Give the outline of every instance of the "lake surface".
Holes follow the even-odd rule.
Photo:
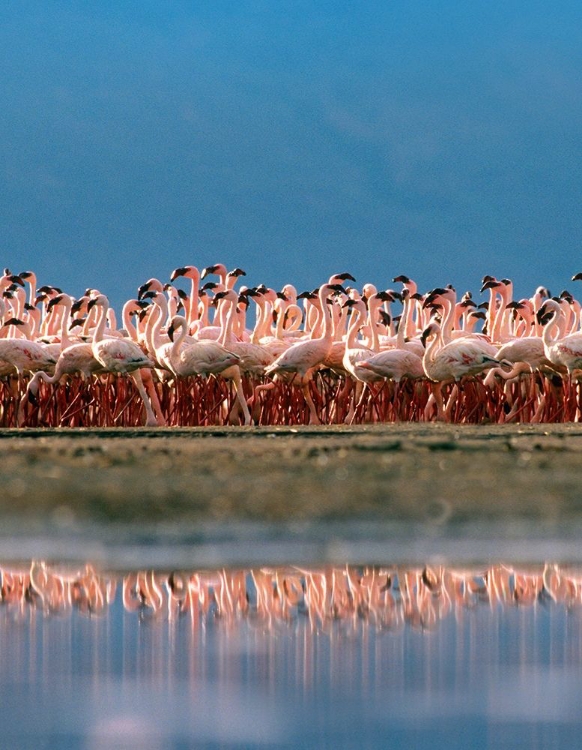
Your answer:
[[[542,748],[576,746],[582,726],[582,568],[551,563],[521,566],[497,563],[484,565],[282,566],[154,572],[148,569],[108,574],[90,565],[57,565],[36,561],[1,566],[3,603],[0,609],[0,725],[4,748],[164,749],[193,748],[395,747],[410,748]]]
[[[582,728],[582,502],[582,428],[578,425],[495,425],[471,429],[429,424],[347,428],[95,431],[0,431],[0,726],[3,749],[172,750],[191,748],[381,748],[432,749],[577,747]]]

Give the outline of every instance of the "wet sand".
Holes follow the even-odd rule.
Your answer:
[[[4,521],[77,520],[87,522],[172,523],[184,527],[210,521],[313,522],[344,521],[427,521],[445,525],[478,521],[528,520],[556,525],[582,520],[582,425],[451,426],[439,424],[406,424],[356,427],[288,428],[224,428],[85,430],[0,430],[0,511]]]

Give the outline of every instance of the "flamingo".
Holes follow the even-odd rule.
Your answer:
[[[345,291],[341,285],[325,284],[319,288],[318,295],[324,318],[324,329],[322,335],[293,344],[276,359],[266,370],[266,374],[272,375],[280,373],[288,373],[297,374],[300,380],[306,378],[309,373],[325,359],[331,347],[332,339],[332,318],[327,303],[327,299],[332,293]]]
[[[145,389],[140,372],[141,368],[151,368],[155,365],[144,353],[136,343],[124,338],[104,338],[109,302],[106,296],[99,294],[88,303],[88,310],[98,306],[101,312],[91,346],[93,355],[106,371],[121,374],[129,374],[136,386],[146,411],[146,426],[158,426],[159,423]]]
[[[406,324],[403,331],[404,336],[408,339],[413,339],[421,332],[416,330],[419,328],[422,315],[422,305],[423,297],[418,292],[418,287],[415,281],[405,275],[400,275],[393,278],[393,282],[398,282],[403,284],[403,289],[402,296],[404,301],[405,297],[409,300],[410,311],[406,318]],[[414,305],[410,304],[410,301],[414,301]]]
[[[332,317],[327,304],[328,297],[335,292],[345,292],[342,286],[328,283],[321,286],[318,291],[318,298],[323,312],[324,324],[322,335],[308,340],[298,342],[292,345],[276,358],[274,362],[265,369],[265,374],[273,376],[293,374],[293,381],[301,387],[310,411],[310,424],[322,424],[309,391],[309,384],[316,368],[323,362],[330,352],[333,338]]]
[[[226,319],[226,323],[217,342],[240,357],[238,364],[242,372],[254,375],[264,375],[265,369],[275,360],[275,355],[266,347],[250,342],[236,340],[233,333],[234,310],[238,302],[238,294],[233,290],[226,290],[216,294],[214,300],[230,306],[230,313]]]
[[[268,351],[272,356],[272,361],[291,345],[291,340],[285,328],[285,317],[290,306],[280,295],[271,290],[247,289],[246,294],[247,298],[253,299],[257,307],[256,323],[250,337],[250,342],[259,345]],[[274,334],[271,329],[270,321],[276,311],[277,319]],[[300,308],[295,304],[295,308],[299,311],[299,317],[301,318]]]
[[[244,273],[238,268],[229,273],[223,263],[205,268],[203,275],[218,274],[219,281],[198,289],[202,275],[195,266],[183,266],[172,271],[172,282],[184,277],[192,281],[190,294],[153,278],[139,288],[139,297],[152,297],[151,311],[135,326],[131,318],[145,302],[129,301],[124,307],[124,330],[118,330],[113,309],[95,304],[100,291],[90,288],[75,302],[56,286],[38,286],[33,270],[14,275],[6,268],[0,278],[1,321],[0,342],[4,348],[42,346],[47,359],[40,371],[0,359],[0,375],[18,374],[18,390],[30,370],[32,378],[27,391],[33,401],[42,381],[54,385],[65,376],[77,374],[94,388],[101,379],[90,377],[96,368],[106,371],[93,354],[98,340],[130,342],[148,349],[147,358],[165,364],[166,370],[144,367],[140,374],[159,424],[163,422],[158,396],[173,397],[155,374],[169,371],[177,379],[168,357],[172,350],[175,358],[202,339],[227,348],[232,363],[218,377],[241,383],[242,370],[252,379],[266,370],[272,380],[255,387],[255,394],[264,389],[275,389],[281,380],[299,386],[305,395],[311,424],[317,424],[321,416],[313,401],[317,393],[330,398],[327,419],[335,419],[334,406],[346,399],[352,388],[363,392],[350,405],[360,404],[368,387],[373,395],[375,381],[387,376],[395,381],[395,394],[402,379],[421,376],[419,360],[404,355],[406,348],[423,354],[423,374],[433,373],[431,402],[436,401],[445,381],[454,384],[446,407],[437,403],[437,417],[451,416],[454,397],[461,392],[467,404],[472,397],[475,404],[467,419],[479,414],[502,421],[518,417],[536,422],[545,419],[582,418],[582,408],[572,406],[582,373],[582,304],[566,289],[554,299],[543,285],[528,299],[512,301],[512,281],[485,275],[481,290],[490,292],[490,301],[477,307],[468,291],[459,302],[451,285],[420,296],[414,281],[404,275],[393,277],[404,286],[401,296],[390,290],[380,293],[372,283],[340,292],[342,300],[332,299],[329,288],[324,296],[321,288],[299,295],[290,283],[279,293],[265,286],[241,287],[238,297],[233,287]],[[477,369],[489,370],[482,382],[493,387],[483,396],[495,407],[478,413],[476,385],[459,384],[463,374]],[[175,332],[182,339],[178,353],[164,328],[182,312],[189,329],[182,338],[183,323],[178,323]],[[288,419],[292,412],[284,390],[278,390],[279,406],[268,405]],[[348,273],[329,276],[328,287],[356,279]],[[247,325],[251,299],[257,303],[255,328],[251,331]],[[395,299],[402,299],[402,315],[393,318],[388,304]],[[214,291],[215,320],[208,320],[210,288]],[[487,308],[487,326],[478,334],[476,324],[485,315],[479,309]],[[427,347],[421,350],[420,333],[425,329]],[[312,381],[319,370],[327,370],[315,386]],[[16,401],[15,379],[7,380]],[[78,419],[95,420],[93,410]],[[349,332],[347,310],[354,309]],[[420,398],[421,389],[415,386],[409,391]],[[368,319],[363,312],[361,299],[368,305]],[[430,318],[435,307],[443,316]],[[304,312],[296,303],[304,298]],[[83,325],[81,336],[72,333]],[[582,274],[575,274],[572,280],[582,280]],[[139,359],[124,367],[134,368]],[[444,364],[443,353],[452,359]],[[555,400],[550,410],[548,396]],[[286,390],[292,400],[294,389]],[[557,384],[557,373],[564,382]]]
[[[190,279],[191,283],[191,287],[190,294],[187,298],[187,319],[190,333],[193,333],[195,329],[199,324],[199,306],[200,300],[199,296],[200,276],[200,272],[196,266],[191,265],[175,268],[170,277],[171,282],[174,282],[177,278],[182,277]]]
[[[358,363],[360,369],[371,371],[381,378],[392,380],[398,384],[404,378],[417,379],[425,376],[422,359],[414,352],[402,349],[391,349],[382,351]]]
[[[542,337],[546,356],[557,368],[565,368],[570,376],[582,368],[582,333],[563,335],[565,324],[563,306],[557,299],[550,299],[545,302],[537,313],[540,320],[547,316],[547,320]]]
[[[173,345],[167,358],[173,372],[176,376],[185,377],[192,375],[199,375],[206,376],[210,374],[218,374],[230,366],[238,363],[240,359],[234,352],[230,351],[216,341],[208,340],[195,341],[189,345],[183,346],[187,333],[187,320],[182,316],[173,316],[168,329],[168,334]],[[178,338],[174,335],[178,329]]]
[[[426,347],[423,359],[423,366],[426,376],[431,380],[437,383],[434,392],[437,405],[437,420],[449,420],[453,404],[458,394],[457,382],[466,375],[476,375],[495,365],[501,365],[500,361],[491,356],[484,351],[481,343],[472,338],[457,339],[442,346],[440,344],[441,326],[433,321],[424,331],[421,338]],[[442,387],[449,382],[454,382],[455,386],[445,409],[442,396]]]
[[[103,370],[102,365],[95,359],[91,344],[86,342],[73,342],[69,339],[67,330],[70,311],[72,306],[72,298],[68,295],[62,294],[50,300],[49,307],[50,311],[58,307],[63,307],[61,338],[63,348],[59,354],[52,376],[42,369],[35,373],[29,383],[24,397],[19,408],[18,421],[21,425],[24,420],[24,408],[28,402],[34,405],[38,405],[37,397],[41,381],[51,385],[60,382],[65,376],[80,373],[84,379],[89,378],[92,374]]]
[[[403,307],[396,337],[388,342],[390,347],[394,347],[400,350],[407,350],[412,352],[422,359],[424,352],[424,348],[417,335],[412,321],[413,303],[417,304],[423,298],[415,292],[413,297],[406,285],[401,295]],[[389,292],[388,297],[394,297]]]
[[[30,340],[26,337],[13,337],[0,339],[0,364],[2,368],[1,374],[16,374],[20,377],[26,372],[34,372],[40,369],[50,369],[57,363],[53,352],[47,349],[46,345]],[[20,319],[10,318],[4,322],[3,327],[18,326],[30,330],[29,325]],[[0,319],[4,314],[3,303],[0,301]]]
[[[358,341],[359,331],[366,315],[366,306],[363,300],[348,299],[343,305],[352,311],[352,319],[350,323],[343,358],[343,366],[345,370],[355,381],[354,397],[346,418],[347,423],[352,423],[355,417],[356,411],[363,399],[366,383],[377,378],[373,372],[359,369],[359,362],[368,358],[374,354],[374,350]]]
[[[218,275],[221,280],[221,283],[224,289],[233,289],[238,278],[247,274],[241,268],[236,268],[232,271],[228,273],[225,265],[220,263],[204,268],[201,274],[200,278],[203,279],[210,275]]]
[[[247,426],[252,421],[242,386],[240,371],[237,366],[240,360],[239,356],[217,342],[210,340],[202,340],[186,346],[182,346],[187,333],[187,320],[181,316],[175,316],[172,320],[168,329],[168,334],[174,345],[169,354],[170,367],[177,377],[187,377],[193,375],[200,375],[205,377],[211,374],[220,374],[233,380],[235,385],[237,401],[244,415],[244,422]],[[178,330],[178,337],[174,336]]]

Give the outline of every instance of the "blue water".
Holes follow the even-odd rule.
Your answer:
[[[246,572],[247,594],[228,617],[213,600],[197,609],[179,613],[164,601],[159,610],[134,598],[131,612],[123,602],[120,577],[110,603],[93,615],[75,606],[52,607],[35,595],[0,608],[0,737],[5,748],[56,748],[98,750],[114,748],[178,749],[187,748],[448,748],[577,747],[582,725],[582,606],[540,595],[523,605],[494,603],[478,597],[438,609],[435,617],[419,617],[397,598],[397,610],[383,605],[374,612],[350,607],[320,619],[302,601],[284,610],[261,611],[250,573]]]

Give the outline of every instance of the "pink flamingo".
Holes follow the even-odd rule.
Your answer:
[[[441,346],[440,341],[441,327],[436,323],[431,323],[424,331],[421,338],[426,347],[423,359],[423,367],[428,378],[437,383],[434,392],[437,408],[437,419],[449,421],[451,416],[452,408],[458,395],[458,380],[467,375],[476,375],[495,365],[500,365],[499,361],[485,352],[480,342],[473,339],[458,339]],[[442,390],[444,383],[455,382],[447,407],[443,404]]]
[[[220,302],[229,306],[229,312],[226,318],[226,323],[217,342],[240,357],[238,365],[242,372],[260,376],[264,374],[266,369],[275,359],[275,355],[265,347],[251,342],[236,340],[233,331],[234,311],[238,302],[238,293],[233,290],[226,290],[216,294],[214,299],[216,303]]]
[[[182,347],[187,331],[187,321],[181,316],[174,316],[168,329],[168,334],[174,343],[169,355],[169,362],[172,370],[177,377],[184,377],[199,375],[205,377],[211,374],[220,374],[228,376],[235,382],[237,400],[243,412],[245,424],[251,424],[251,418],[243,391],[240,370],[234,369],[240,360],[239,356],[217,342],[209,340],[202,340]],[[229,368],[233,368],[230,372],[226,372]],[[174,336],[178,330],[178,337]]]
[[[341,285],[331,284],[324,284],[319,288],[318,295],[324,318],[324,326],[322,335],[307,340],[295,343],[285,351],[270,365],[265,370],[266,375],[293,375],[293,382],[301,387],[310,412],[310,424],[322,424],[309,390],[309,384],[317,367],[324,361],[332,346],[332,317],[327,304],[328,297],[335,292],[344,291]]]
[[[104,338],[104,334],[109,304],[106,295],[98,295],[89,302],[88,309],[98,307],[101,312],[92,343],[92,349],[93,355],[106,371],[124,375],[129,374],[135,384],[146,410],[146,426],[158,426],[158,421],[146,392],[140,372],[141,368],[151,368],[155,365],[144,353],[136,343],[126,338]]]
[[[193,333],[199,324],[199,309],[200,299],[199,295],[200,277],[200,273],[197,267],[191,265],[177,268],[172,273],[170,279],[173,282],[180,277],[188,278],[191,282],[191,288],[190,293],[187,298],[187,319],[190,333]]]
[[[366,306],[363,300],[356,300],[348,299],[343,305],[352,311],[352,319],[349,326],[343,359],[343,366],[345,370],[353,379],[355,383],[354,397],[346,417],[347,423],[352,423],[355,417],[356,411],[363,399],[366,383],[376,378],[370,371],[359,369],[360,361],[367,359],[374,354],[374,350],[362,344],[358,341],[359,330],[366,316]]]

